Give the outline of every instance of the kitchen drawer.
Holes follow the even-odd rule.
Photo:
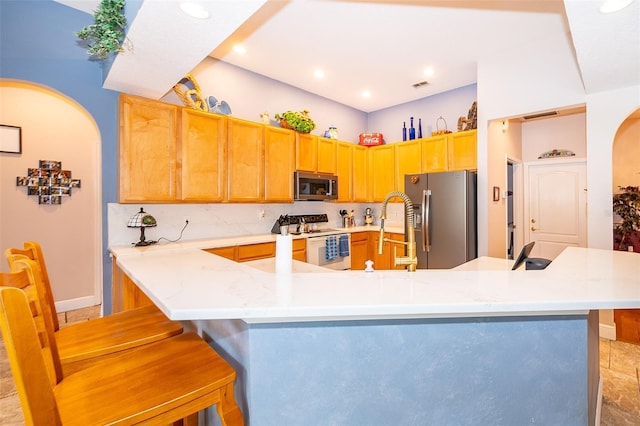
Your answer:
[[[238,246],[237,259],[238,262],[243,262],[253,260],[275,257],[275,253],[276,247],[275,242],[269,242],[267,243],[262,243]]]

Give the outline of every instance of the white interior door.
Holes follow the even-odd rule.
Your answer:
[[[537,163],[531,163],[527,164],[528,188],[528,205],[526,222],[527,224],[528,240],[537,242],[530,257],[538,257],[553,259],[567,246],[575,246],[586,247],[587,237],[586,203],[587,199],[586,188],[586,160],[573,160],[555,159]]]

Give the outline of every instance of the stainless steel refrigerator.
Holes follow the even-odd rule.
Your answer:
[[[417,269],[448,269],[459,265],[477,257],[477,173],[470,171],[457,171],[437,173],[405,175],[405,192],[412,201],[415,215],[414,219],[418,262]]]

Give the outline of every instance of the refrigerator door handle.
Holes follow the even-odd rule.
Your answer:
[[[424,252],[430,252],[429,224],[429,220],[430,216],[429,213],[431,190],[423,190],[422,205],[422,248]]]

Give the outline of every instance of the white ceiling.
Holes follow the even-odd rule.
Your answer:
[[[363,0],[210,0],[199,1],[210,10],[211,18],[204,20],[189,19],[178,8],[178,0],[145,0],[129,27],[128,36],[134,50],[117,57],[105,81],[105,88],[160,99],[185,74],[194,68],[207,55],[366,112],[373,111],[439,93],[476,82],[476,68],[479,59],[523,46],[540,38],[571,37],[587,94],[640,84],[640,1],[613,15],[603,15],[598,11],[601,1],[591,0],[482,0],[401,1]],[[56,0],[88,12],[100,2],[96,0]],[[241,56],[231,49],[237,43],[242,43],[248,52]],[[325,71],[325,78],[319,81],[312,73],[319,68]],[[431,77],[422,73],[428,66],[435,70]],[[412,85],[423,81],[430,83],[415,89]],[[363,90],[371,91],[368,99],[362,97]]]

